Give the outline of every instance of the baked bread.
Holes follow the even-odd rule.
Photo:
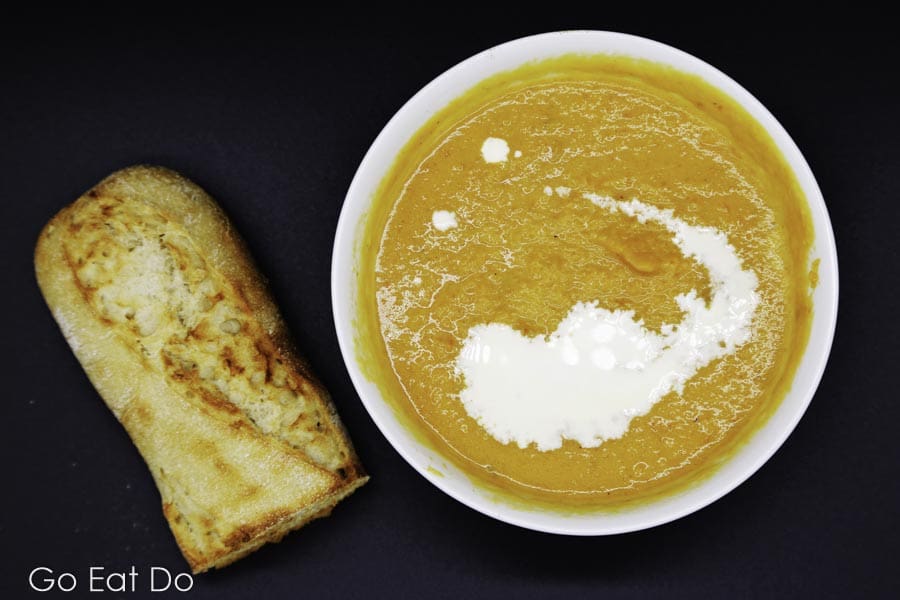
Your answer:
[[[184,555],[195,573],[224,566],[315,518],[327,515],[335,504],[368,480],[328,395],[293,348],[278,311],[243,244],[224,213],[203,190],[178,174],[160,167],[135,166],[114,173],[54,217],[41,232],[35,255],[36,278],[57,323],[96,389],[130,435],[148,465],[161,494],[164,514]]]

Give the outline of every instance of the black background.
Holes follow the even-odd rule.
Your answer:
[[[190,598],[287,597],[571,597],[719,596],[899,597],[900,482],[897,435],[900,419],[896,382],[898,219],[898,104],[894,45],[859,35],[766,31],[595,18],[529,18],[527,13],[488,23],[470,19],[468,28],[433,30],[425,23],[367,28],[275,18],[262,21],[241,15],[228,20],[150,11],[106,21],[46,18],[39,25],[4,19],[0,55],[0,356],[2,391],[0,526],[0,595],[28,596],[27,573],[37,565],[76,573],[81,585],[70,597],[86,596],[88,566],[124,569],[136,564],[144,591],[150,566],[187,569],[162,516],[157,492],[139,455],[85,377],[50,316],[33,278],[32,251],[39,229],[56,211],[115,169],[143,161],[169,166],[198,182],[220,202],[249,243],[301,348],[329,388],[373,481],[337,508],[333,514],[223,570],[196,577]],[[652,37],[690,52],[727,72],[759,98],[790,132],[813,167],[830,210],[838,244],[841,273],[840,321],[828,369],[808,413],[782,449],[747,483],[703,511],[653,530],[604,538],[570,538],[531,532],[491,520],[457,503],[419,477],[388,445],[359,402],[340,357],[331,316],[329,273],[333,235],[344,194],[365,151],[386,121],[413,93],[440,72],[482,49],[523,35],[562,28],[613,29]]]

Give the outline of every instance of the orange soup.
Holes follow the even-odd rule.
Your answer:
[[[489,79],[449,104],[413,136],[380,186],[360,239],[359,323],[365,335],[367,373],[410,424],[474,479],[514,497],[561,506],[607,507],[655,497],[681,488],[709,473],[760,425],[786,393],[806,344],[811,318],[809,264],[812,230],[806,202],[787,164],[763,128],[732,100],[698,78],[650,63],[619,57],[574,55],[533,64]]]

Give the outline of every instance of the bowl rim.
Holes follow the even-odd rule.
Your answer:
[[[759,100],[726,74],[697,57],[666,44],[643,37],[609,31],[575,30],[544,33],[515,39],[484,50],[452,66],[425,85],[394,114],[369,147],[350,184],[340,211],[332,254],[331,287],[333,316],[341,354],[357,394],[376,426],[405,461],[437,488],[474,510],[504,522],[537,531],[571,535],[608,535],[641,530],[676,520],[719,500],[754,474],[780,448],[805,413],[821,381],[830,353],[836,327],[839,291],[837,253],[832,227],[822,193],[805,158],[786,130]],[[402,138],[402,145],[435,113],[479,81],[524,63],[572,53],[625,55],[650,60],[699,76],[735,101],[766,130],[792,170],[805,195],[814,227],[814,245],[809,256],[819,258],[820,283],[814,290],[814,312],[809,339],[791,388],[776,409],[715,472],[690,488],[622,510],[568,513],[551,511],[537,505],[525,508],[497,500],[490,492],[474,483],[469,475],[449,477],[433,472],[432,460],[424,461],[423,456],[442,456],[436,449],[426,447],[391,416],[393,410],[363,373],[357,361],[354,321],[357,235],[375,192],[364,179],[382,180],[386,170],[371,174],[378,159],[385,154],[392,165],[397,149],[387,154],[391,138]],[[473,80],[437,103],[431,98],[460,75]],[[403,135],[402,130],[415,115],[419,115],[418,123]],[[459,470],[447,459],[442,466],[454,472]],[[748,454],[752,441],[760,447]],[[497,58],[515,63],[511,67]],[[802,370],[804,382],[798,386]]]

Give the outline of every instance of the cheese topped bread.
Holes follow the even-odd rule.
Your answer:
[[[162,496],[164,512],[180,548],[195,573],[225,565],[317,517],[327,515],[333,505],[368,480],[327,393],[292,346],[283,321],[236,231],[216,203],[199,187],[174,172],[156,167],[136,166],[116,172],[55,216],[41,233],[35,255],[36,278],[55,319],[94,386],[128,432],[149,467]]]

